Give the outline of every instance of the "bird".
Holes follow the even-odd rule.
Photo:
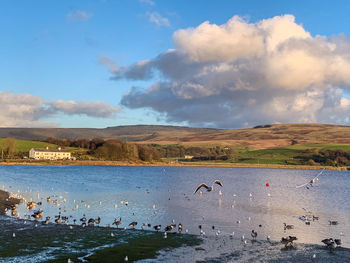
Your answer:
[[[336,246],[341,246],[342,242],[341,244],[341,239],[334,239],[334,242],[338,245]]]
[[[112,224],[112,225],[116,225],[118,229],[118,226],[122,223],[121,220],[121,216],[118,221],[116,218],[113,223]]]
[[[341,245],[341,241],[340,239],[326,238],[328,239],[323,239],[321,242],[325,244],[330,251],[331,253],[335,248],[336,250],[336,247]]]
[[[257,234],[258,233],[254,230],[252,230],[251,235],[252,236],[254,240],[256,240]]]
[[[93,226],[95,222],[95,219],[91,218],[88,220],[88,225],[91,226]]]
[[[281,243],[285,245],[286,249],[287,248],[291,246],[293,246],[293,241],[297,240],[297,237],[293,236],[287,236],[289,237],[284,238],[286,237],[282,237],[281,242]]]
[[[79,220],[83,223],[86,223],[87,220],[85,214],[83,214],[83,217]]]
[[[338,221],[333,221],[329,220],[329,224],[332,225],[338,225]]]
[[[95,224],[98,225],[100,224],[101,220],[100,216],[99,215],[97,219],[95,219]]]
[[[169,225],[165,227],[165,231],[168,232],[173,230],[174,229],[174,225]]]
[[[137,224],[137,222],[135,221],[132,222],[128,225],[131,226],[133,229]]]
[[[183,227],[181,223],[179,223],[178,226],[178,232],[181,233],[183,229]]]
[[[284,230],[289,229],[294,229],[294,225],[287,225],[286,223],[282,223],[284,224]]]
[[[153,227],[157,232],[161,229],[161,225],[156,225]]]
[[[198,186],[194,192],[195,195],[197,191],[203,187],[207,189],[207,192],[210,192],[214,190],[214,184],[216,184],[222,187],[223,187],[223,183],[222,185],[221,181],[217,180],[215,180],[212,185],[213,186],[208,186],[204,183],[202,183],[199,185]]]
[[[309,188],[314,186],[312,185],[317,181],[319,176],[322,174],[325,169],[324,167],[321,171],[321,172],[318,173],[317,176],[313,178],[313,179],[306,183],[301,185],[296,186],[296,188],[300,188],[305,186],[307,189],[311,189]]]

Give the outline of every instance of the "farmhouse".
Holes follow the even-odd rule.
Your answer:
[[[51,160],[64,159],[71,159],[71,154],[69,150],[63,150],[59,147],[58,149],[49,149],[47,146],[46,149],[44,149],[32,148],[29,152],[29,158],[36,159],[36,160],[45,159]]]

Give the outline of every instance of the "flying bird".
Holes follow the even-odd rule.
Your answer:
[[[207,189],[207,192],[210,192],[214,190],[214,184],[216,184],[222,187],[223,187],[223,183],[222,185],[221,181],[217,180],[215,180],[212,185],[213,186],[208,187],[210,186],[208,186],[204,183],[200,184],[196,189],[194,193],[195,195],[197,191],[203,187]]]
[[[322,174],[325,169],[324,167],[321,171],[321,172],[318,173],[316,177],[313,178],[313,179],[306,183],[301,185],[296,186],[296,188],[300,188],[305,186],[308,190],[310,188],[308,187],[313,187],[313,184],[317,181],[319,176]]]

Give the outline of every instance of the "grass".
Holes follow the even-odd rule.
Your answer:
[[[137,260],[156,257],[159,250],[179,247],[183,245],[193,246],[200,244],[201,241],[195,236],[187,234],[169,234],[167,239],[163,239],[164,233],[151,231],[133,230],[126,230],[104,227],[88,227],[84,228],[74,225],[72,229],[65,225],[50,224],[46,226],[33,227],[34,222],[28,222],[27,226],[19,230],[17,225],[10,222],[0,219],[1,227],[0,240],[1,244],[0,251],[0,258],[6,261],[12,259],[12,257],[29,256],[41,258],[40,254],[46,254],[46,263],[52,263],[67,262],[68,257],[74,262],[124,262],[125,255],[129,257],[129,262],[133,262]],[[16,242],[13,242],[12,233],[16,231]],[[110,233],[114,233],[113,238]]]
[[[17,152],[30,152],[28,151],[32,148],[47,148],[45,147],[53,148],[57,148],[58,146],[54,144],[52,144],[45,142],[34,141],[20,140],[16,140],[16,144]],[[0,138],[0,144],[3,142],[4,138]]]
[[[224,162],[229,163],[235,163],[258,164],[267,164],[290,165],[303,165],[305,161],[301,156],[305,155],[305,151],[314,149],[319,150],[342,150],[350,153],[350,145],[342,144],[338,144],[320,143],[318,144],[299,144],[283,147],[256,150],[247,148],[248,147],[233,148],[232,158]],[[210,163],[210,161],[205,161],[206,163]],[[212,163],[215,161],[211,161]]]

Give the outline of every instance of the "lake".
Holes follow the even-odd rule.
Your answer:
[[[0,239],[6,240],[6,245],[1,245],[0,258],[4,262],[20,262],[24,260],[35,262],[48,262],[60,258],[70,258],[74,253],[76,261],[89,260],[84,256],[93,254],[97,251],[127,243],[129,238],[163,238],[163,233],[155,233],[147,224],[162,225],[162,232],[165,226],[174,223],[183,225],[182,236],[189,236],[175,242],[183,242],[183,247],[161,250],[157,258],[142,261],[187,262],[180,255],[187,255],[189,261],[215,262],[246,261],[254,251],[261,257],[272,263],[273,256],[266,253],[266,249],[272,249],[283,258],[300,253],[305,257],[314,254],[328,256],[329,252],[321,247],[323,238],[341,238],[345,249],[350,247],[350,179],[348,171],[324,171],[312,187],[295,188],[296,186],[308,182],[318,174],[321,170],[263,169],[241,168],[167,167],[55,166],[0,166],[0,189],[19,194],[28,201],[43,202],[33,210],[42,209],[44,217],[49,216],[53,219],[55,215],[67,216],[71,225],[76,218],[78,225],[84,214],[87,219],[101,217],[99,230],[92,230],[88,227],[79,231],[66,240],[58,235],[57,240],[53,238],[59,231],[63,231],[61,226],[42,226],[39,222],[37,227],[44,231],[45,227],[50,228],[51,240],[37,241],[36,248],[26,252],[25,242],[36,239],[36,234],[31,229],[36,228],[35,223],[26,219],[32,214],[23,203],[18,209],[20,221],[2,216],[2,224],[12,231],[18,229],[26,234],[26,239],[18,232],[15,239],[8,239],[9,233],[2,231]],[[105,239],[112,232],[106,226],[112,227],[113,219],[122,217],[120,228],[129,228],[129,223],[138,222],[135,228],[144,231],[128,230],[115,232],[119,239]],[[282,236],[297,236],[297,249],[281,255],[282,244],[278,243]],[[213,191],[193,194],[196,187],[201,183],[207,183],[210,187],[217,178],[223,183],[223,187],[215,185]],[[301,216],[312,216],[319,217],[308,225]],[[258,231],[257,242],[252,244],[250,234],[252,230]],[[338,250],[344,260],[348,260],[349,253],[347,249]],[[95,245],[88,242],[91,236],[101,236]],[[248,241],[248,245],[241,242],[243,234]],[[293,225],[293,229],[284,229],[284,224]],[[330,225],[329,221],[337,221],[338,225]],[[271,242],[266,242],[266,236],[270,236]],[[79,242],[78,234],[84,235]],[[199,244],[200,250],[192,249]],[[49,247],[44,242],[51,242]],[[70,249],[74,242],[74,250]],[[238,251],[235,255],[232,251]]]

